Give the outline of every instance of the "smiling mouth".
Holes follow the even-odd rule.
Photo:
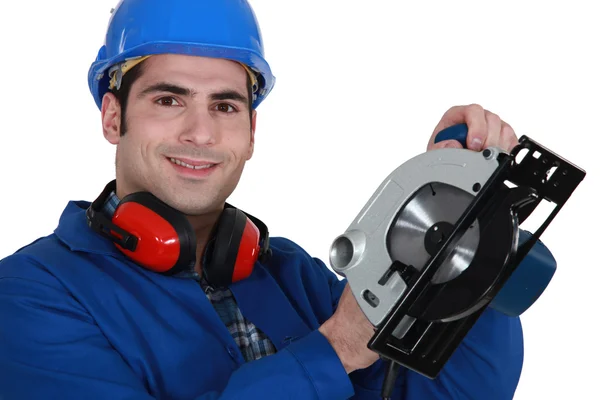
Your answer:
[[[199,170],[211,168],[217,164],[208,163],[204,163],[201,165],[192,165],[175,158],[169,158],[170,161],[175,164],[183,167],[195,170]]]

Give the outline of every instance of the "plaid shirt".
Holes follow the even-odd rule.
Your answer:
[[[182,272],[188,277],[192,277],[200,282],[200,285],[218,314],[238,345],[246,361],[256,360],[262,357],[267,356],[276,352],[275,348],[271,341],[254,324],[249,321],[242,315],[233,295],[229,289],[217,290],[210,286],[206,280],[194,271],[192,272]],[[103,206],[104,213],[110,218],[115,211],[119,203],[119,199],[113,191]]]

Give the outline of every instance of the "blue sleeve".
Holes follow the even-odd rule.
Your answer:
[[[152,399],[142,381],[111,346],[84,307],[62,287],[54,277],[33,261],[22,257],[12,257],[10,261],[0,262],[0,315],[0,399],[32,399],[36,398],[138,400]],[[315,331],[276,354],[244,365],[233,373],[223,391],[201,394],[196,400],[252,398],[288,398],[291,392],[303,399],[349,399],[353,394],[352,384],[333,349],[319,331]]]
[[[523,361],[523,334],[520,319],[516,317],[509,317],[488,307],[483,313],[456,350],[437,378],[432,380],[405,368],[400,370],[393,395],[394,400],[448,400],[452,399],[471,400],[509,400],[513,398],[521,373]],[[350,376],[353,383],[355,394],[354,399],[380,400],[385,366],[384,362],[378,361],[369,368],[352,372]],[[315,260],[327,276],[336,308],[347,280],[341,280],[319,260]]]

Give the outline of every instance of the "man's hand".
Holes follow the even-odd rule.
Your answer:
[[[338,355],[347,372],[350,373],[357,369],[362,369],[370,366],[379,359],[379,355],[368,348],[367,344],[375,332],[375,328],[366,317],[358,304],[351,291],[347,282],[337,308],[334,314],[318,330],[327,338]]]
[[[436,127],[428,142],[427,151],[438,148],[451,147],[460,148],[462,147],[458,141],[452,140],[443,141],[434,144],[435,136],[442,130],[456,124],[466,123],[468,127],[467,148],[475,151],[479,151],[486,147],[494,146],[510,152],[517,143],[518,145],[518,139],[512,127],[504,121],[497,115],[485,109],[477,103],[465,106],[455,106],[447,110]]]

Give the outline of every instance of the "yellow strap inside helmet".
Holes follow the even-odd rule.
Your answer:
[[[114,66],[109,69],[109,76],[111,77],[109,85],[109,89],[112,90],[115,88],[120,88],[122,77],[130,70],[136,65],[140,63],[151,56],[142,56],[139,57],[128,59],[118,65]],[[252,91],[253,94],[257,92],[258,88],[258,82],[255,74],[246,64],[240,63],[244,68],[247,72],[251,79]]]

